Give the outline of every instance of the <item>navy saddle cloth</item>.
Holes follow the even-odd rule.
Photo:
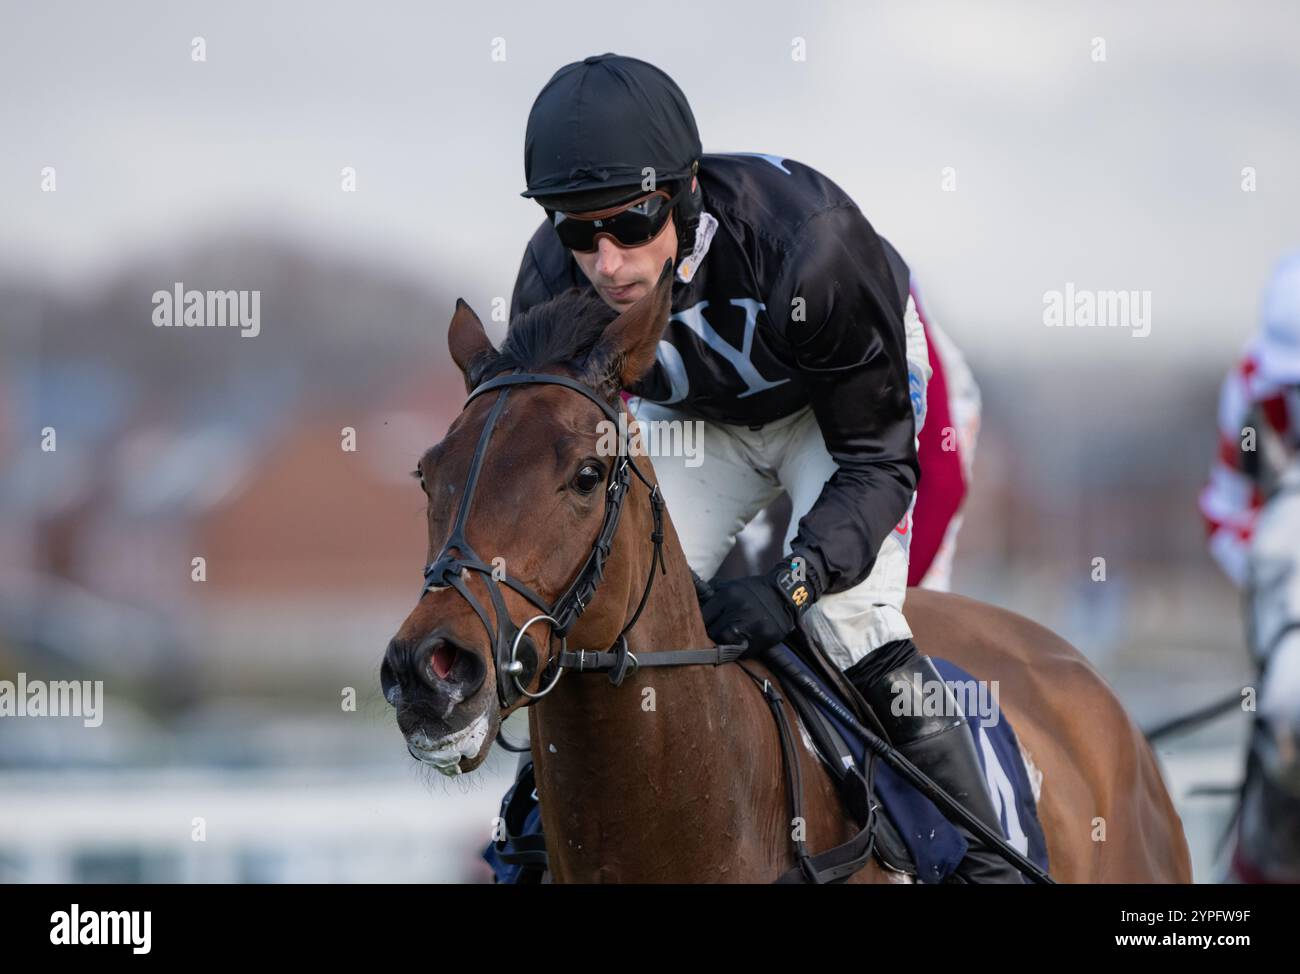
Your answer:
[[[939,673],[954,689],[968,712],[966,717],[1006,839],[1042,869],[1048,870],[1047,849],[1033,793],[1013,727],[996,710],[971,706],[976,700],[962,691],[980,686],[971,675],[949,661],[931,657]],[[935,884],[950,876],[965,855],[966,841],[933,803],[882,761],[874,762],[874,795],[906,848],[919,880]],[[523,846],[537,847],[542,829],[538,796],[533,784],[532,768],[528,765],[503,800],[501,812],[512,838],[489,844],[483,855],[500,883],[534,882],[541,873],[525,864],[505,862],[501,854],[510,855]],[[828,709],[817,708],[836,729],[863,773],[868,752],[864,739],[854,733]],[[816,678],[816,673],[785,645],[775,648],[802,670]],[[819,683],[829,696],[837,695],[819,679]],[[516,790],[528,789],[514,802]]]

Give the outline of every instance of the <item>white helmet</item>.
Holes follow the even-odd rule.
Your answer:
[[[1261,330],[1252,347],[1261,376],[1266,381],[1279,386],[1300,386],[1300,249],[1285,254],[1277,263],[1263,296],[1261,311]]]

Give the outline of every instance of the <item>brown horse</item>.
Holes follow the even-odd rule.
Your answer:
[[[469,388],[514,369],[576,379],[607,407],[558,384],[523,384],[472,399],[441,441],[421,458],[418,472],[426,495],[430,562],[440,555],[457,520],[484,567],[428,587],[386,651],[380,679],[413,755],[448,773],[467,773],[484,761],[503,717],[531,698],[504,694],[505,679],[539,694],[553,677],[544,670],[559,641],[541,637],[544,621],[513,639],[513,649],[537,653],[536,665],[503,669],[491,633],[506,622],[519,627],[540,610],[512,584],[495,585],[509,575],[550,605],[568,590],[602,525],[612,458],[598,450],[600,422],[622,407],[617,394],[649,369],[668,318],[671,275],[665,272],[657,288],[613,321],[598,300],[573,291],[516,319],[498,352],[469,306],[459,302],[450,326],[449,349]],[[528,713],[552,879],[562,882],[770,882],[795,864],[777,726],[756,684],[735,664],[640,669],[615,688],[605,674],[566,671]],[[1183,832],[1148,744],[1101,677],[1075,649],[1044,628],[1009,612],[956,596],[913,589],[905,611],[921,651],[949,658],[979,678],[1000,681],[1000,702],[1019,736],[1031,773],[1042,772],[1039,806],[1054,878],[1070,882],[1189,882],[1190,862]],[[629,488],[595,597],[566,634],[571,646],[605,651],[634,616],[627,638],[631,653],[709,646],[689,569],[669,518],[664,528],[662,576],[652,563],[650,491]],[[804,787],[806,839],[813,854],[848,840],[856,830],[828,773],[809,749],[796,746]],[[891,882],[900,878],[872,863],[853,876],[856,882]],[[648,577],[659,575],[639,617],[634,617]],[[647,456],[634,462],[651,484],[654,476]],[[760,663],[743,664],[766,676]]]

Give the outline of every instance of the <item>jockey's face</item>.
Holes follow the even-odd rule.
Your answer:
[[[676,260],[677,236],[674,220],[671,216],[655,238],[642,246],[625,248],[608,236],[597,237],[596,250],[589,253],[571,252],[578,265],[605,302],[619,312],[624,311],[653,288],[665,261],[670,258]]]
[[[666,259],[677,260],[677,233],[675,225],[675,213],[671,215],[657,236],[648,243],[637,247],[623,247],[607,235],[596,239],[597,249],[589,253],[571,252],[579,266],[603,300],[617,311],[622,312],[653,289]]]

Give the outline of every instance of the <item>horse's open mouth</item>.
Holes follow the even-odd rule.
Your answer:
[[[438,739],[431,738],[421,729],[407,737],[408,750],[418,761],[432,766],[445,775],[454,776],[462,773],[461,761],[468,759],[474,759],[480,752],[489,732],[489,716],[486,711],[479,715],[464,728]]]

